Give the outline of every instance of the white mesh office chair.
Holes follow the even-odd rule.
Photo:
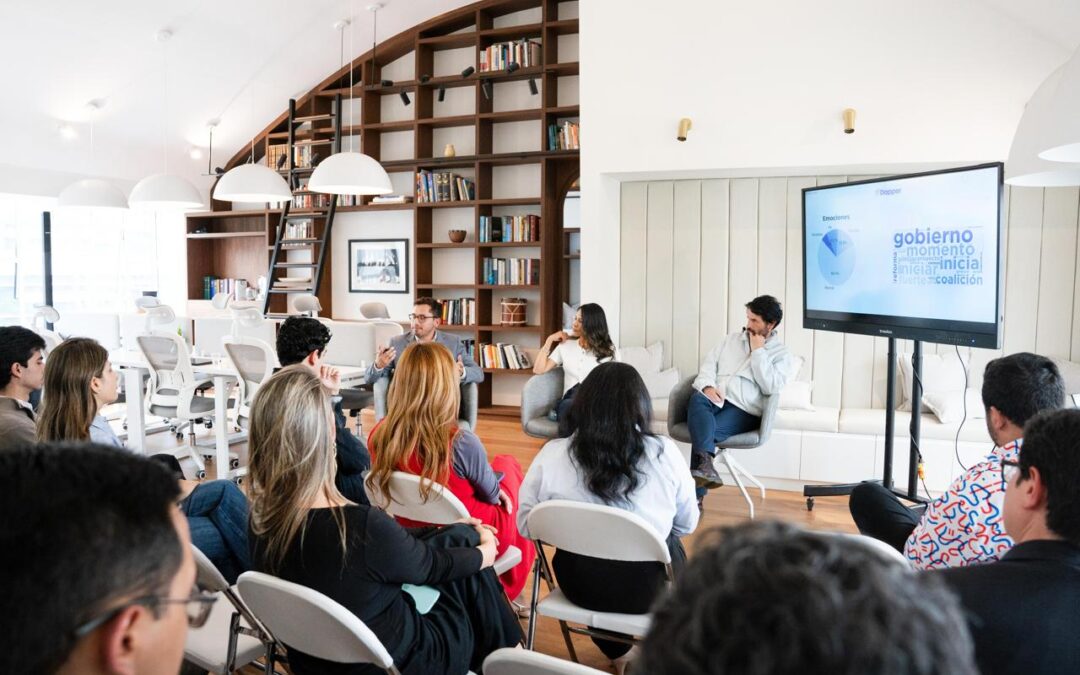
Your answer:
[[[483,675],[599,675],[605,672],[596,669],[537,652],[513,648],[504,648],[492,652],[485,660],[483,664]]]
[[[259,386],[272,375],[277,365],[277,357],[274,349],[264,341],[255,338],[232,336],[226,336],[221,340],[237,375],[238,391],[236,402],[236,418],[238,426],[246,428],[250,413],[250,405]]]
[[[218,597],[205,624],[201,627],[188,629],[185,645],[184,660],[208,671],[218,673],[229,673],[255,661],[274,648],[272,639],[240,598],[235,587],[231,587],[213,563],[197,548],[192,546],[197,569],[196,585],[202,590],[214,593]]]
[[[420,492],[421,484],[421,477],[404,472],[396,471],[391,474],[389,500],[365,481],[365,489],[372,504],[384,509],[390,515],[435,525],[448,525],[470,516],[466,507],[454,494],[439,484],[434,484],[426,502]],[[521,562],[523,553],[515,546],[509,546],[505,552],[495,561],[493,566],[497,575],[501,575]]]
[[[526,527],[536,546],[537,554],[534,570],[532,605],[526,648],[533,649],[536,625],[539,615],[558,619],[570,657],[576,662],[577,656],[570,636],[570,632],[634,644],[648,632],[651,614],[629,614],[589,610],[571,603],[557,586],[543,549],[543,543],[577,554],[601,559],[640,562],[657,562],[664,565],[668,582],[672,580],[670,553],[665,538],[660,536],[646,520],[628,511],[609,506],[564,500],[551,500],[538,505],[529,514]],[[550,592],[543,600],[539,600],[539,586],[541,577],[546,581]],[[569,621],[586,627],[570,626]],[[633,593],[635,589],[627,588],[626,593]],[[628,636],[624,638],[612,633]]]
[[[40,335],[46,344],[45,350],[46,354],[56,348],[64,339],[57,333],[48,329],[48,323],[55,324],[60,320],[59,312],[53,307],[49,305],[36,306],[37,310],[32,320],[32,329]]]
[[[461,396],[458,417],[458,426],[471,431],[475,431],[478,415],[478,387],[476,383],[468,383],[460,385],[460,392]],[[378,379],[372,386],[375,417],[377,421],[383,419],[386,415],[388,397],[391,379],[385,376]]]
[[[368,302],[361,304],[359,309],[363,318],[368,319],[389,319],[390,315],[387,307],[384,303],[378,302]]]

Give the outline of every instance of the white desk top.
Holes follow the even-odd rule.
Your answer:
[[[148,369],[148,365],[142,353],[136,350],[120,350],[112,350],[109,355],[111,363],[116,367],[127,368]],[[236,377],[236,372],[230,360],[226,357],[221,357],[218,361],[204,365],[192,365],[193,370],[198,373],[211,376]],[[340,370],[342,383],[351,386],[363,383],[366,370],[357,366],[335,366]]]

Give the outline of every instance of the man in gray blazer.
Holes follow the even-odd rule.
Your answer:
[[[398,357],[412,342],[438,342],[447,348],[455,359],[457,371],[462,384],[482,382],[484,377],[482,369],[477,365],[469,351],[457,336],[437,330],[441,323],[442,307],[438,301],[430,297],[420,297],[414,302],[413,313],[409,315],[412,331],[393,338],[388,346],[379,345],[376,359],[366,372],[366,382],[372,384],[384,377],[392,377]]]
[[[30,394],[42,386],[44,371],[44,358],[45,342],[36,332],[20,326],[0,326],[0,450],[9,449],[35,442],[35,415],[29,401]]]

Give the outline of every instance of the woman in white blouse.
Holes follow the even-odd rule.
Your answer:
[[[575,314],[571,334],[561,330],[549,336],[537,356],[533,369],[535,374],[542,374],[558,366],[563,367],[563,396],[552,411],[559,424],[559,437],[567,437],[570,433],[568,415],[577,387],[599,363],[619,360],[618,353],[610,337],[604,310],[598,304],[588,303],[580,306]]]
[[[572,437],[550,440],[534,459],[520,489],[517,521],[520,532],[528,537],[527,520],[532,508],[547,500],[562,499],[609,505],[635,513],[651,524],[660,536],[667,539],[674,575],[679,573],[687,557],[679,538],[693,532],[698,523],[699,515],[690,468],[672,439],[650,434],[651,409],[650,396],[638,372],[629,364],[605,363],[594,368],[577,390],[571,414],[576,426]],[[660,564],[602,560],[557,550],[551,563],[560,587],[571,602],[596,611],[645,613],[664,586],[664,571]],[[622,657],[629,648],[623,643],[601,640],[593,640],[610,659]]]

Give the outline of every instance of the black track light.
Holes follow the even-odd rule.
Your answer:
[[[538,95],[539,91],[535,78],[529,78],[528,83],[529,88],[531,95]]]
[[[493,90],[492,85],[490,80],[485,79],[482,83],[481,87],[484,95],[486,99],[490,100],[492,98]]]
[[[461,77],[466,78],[472,75],[475,71],[474,66],[467,66],[461,73]]]
[[[405,106],[410,105],[411,101],[406,91],[402,90],[399,94],[399,96]]]
[[[380,83],[382,87],[390,87],[394,84],[393,80],[387,79],[382,79]]]
[[[431,78],[432,77],[428,74],[422,74],[419,79],[420,83],[427,83]]]
[[[444,85],[439,85],[438,90],[438,98],[437,96],[439,102],[443,102],[445,98],[446,88]]]
[[[288,157],[287,153],[283,153],[283,154],[279,156],[276,162],[276,169],[280,170],[285,164]]]
[[[519,69],[520,65],[516,62],[510,62],[506,68],[507,73],[512,73]]]

